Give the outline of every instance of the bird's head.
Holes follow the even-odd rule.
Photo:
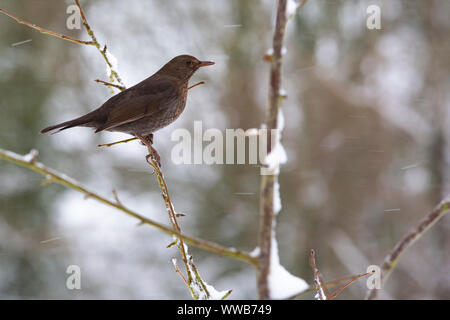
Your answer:
[[[214,62],[208,61],[201,61],[194,57],[190,55],[181,55],[174,58],[161,68],[158,72],[160,74],[170,75],[182,80],[187,80],[201,67],[212,65],[214,64]]]

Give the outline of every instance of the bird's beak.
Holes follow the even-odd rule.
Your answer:
[[[213,65],[215,64],[215,62],[209,61],[201,61],[199,65],[199,67],[201,67]]]

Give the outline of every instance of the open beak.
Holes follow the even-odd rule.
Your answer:
[[[199,65],[199,67],[201,67],[213,65],[215,64],[215,62],[209,61],[201,61]]]

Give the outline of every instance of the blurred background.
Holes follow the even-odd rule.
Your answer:
[[[308,263],[309,249],[315,249],[319,268],[327,281],[365,271],[369,264],[380,264],[396,242],[450,191],[449,179],[450,35],[450,0],[376,0],[366,1],[310,0],[288,26],[282,85],[289,97],[282,103],[286,122],[282,141],[289,159],[280,172],[282,210],[278,217],[277,231],[281,263],[292,273],[312,283],[313,275]],[[152,74],[175,55],[188,53],[217,63],[196,73],[190,83],[203,80],[208,83],[190,91],[185,112],[177,122],[155,134],[155,144],[163,160],[163,169],[176,210],[187,215],[181,221],[183,232],[230,246],[251,251],[257,244],[260,169],[252,165],[175,165],[169,161],[171,148],[177,143],[170,140],[171,132],[178,127],[193,131],[193,120],[203,120],[203,128],[259,128],[264,120],[268,91],[269,65],[261,59],[271,45],[276,1],[239,0],[145,1],[96,0],[80,2],[97,37],[117,57],[119,73],[127,86],[133,85]],[[0,298],[137,299],[189,299],[191,295],[172,267],[171,258],[179,256],[175,248],[166,248],[171,238],[148,226],[137,226],[136,220],[59,185],[39,186],[44,177],[0,160]],[[88,128],[76,128],[51,136],[39,135],[40,128],[78,116],[98,107],[110,97],[109,89],[92,81],[96,79],[107,80],[104,61],[94,47],[81,45],[44,35],[0,14],[0,147],[23,154],[36,147],[41,162],[65,173],[108,198],[115,187],[123,204],[166,225],[168,220],[155,178],[144,161],[145,149],[135,142],[104,149],[95,146],[128,137],[113,133],[94,134]],[[404,255],[380,296],[385,299],[450,299],[450,219],[445,217]],[[251,266],[190,247],[203,279],[219,290],[233,289],[230,299],[256,299],[256,274]],[[1,8],[39,26],[88,41],[84,30],[68,30],[66,26],[68,0],[1,0]],[[81,290],[66,290],[66,267],[73,264],[81,266]],[[367,7],[373,3],[381,7],[381,30],[366,29]],[[363,299],[367,281],[360,280],[344,291],[337,299]]]

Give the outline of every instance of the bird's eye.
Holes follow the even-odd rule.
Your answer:
[[[187,65],[191,65],[192,61],[188,60],[186,63]]]

